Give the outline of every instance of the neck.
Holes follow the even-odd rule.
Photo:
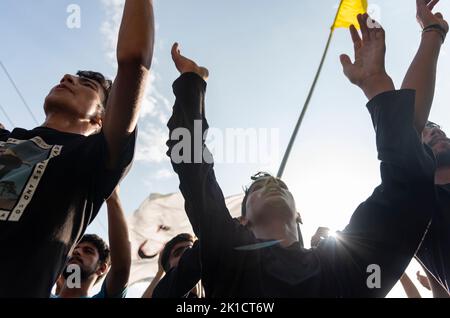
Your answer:
[[[440,185],[449,184],[450,182],[450,166],[446,166],[442,167],[438,167],[436,170],[435,175],[435,183],[436,185]]]
[[[69,287],[67,284],[67,280],[64,284],[59,295],[60,298],[76,298],[87,297],[88,295],[89,290],[93,287],[97,278],[95,275],[94,276],[89,278],[85,280],[80,283],[80,288],[73,287]]]
[[[42,126],[50,128],[63,132],[77,134],[87,136],[91,134],[95,131],[90,119],[84,118],[80,118],[72,116],[68,116],[67,114],[61,113],[48,113],[45,122]]]
[[[280,245],[284,247],[288,247],[299,240],[298,235],[297,229],[295,221],[289,222],[282,220],[277,219],[275,220],[272,219],[260,224],[255,225],[252,230],[256,238],[266,240],[277,240],[281,241]]]

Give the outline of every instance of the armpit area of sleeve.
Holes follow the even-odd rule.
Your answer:
[[[105,136],[101,133],[104,147],[103,151],[104,157],[101,164],[104,169],[101,169],[100,174],[101,184],[103,184],[104,194],[104,199],[108,198],[114,189],[120,181],[128,172],[131,167],[132,162],[134,157],[135,147],[137,135],[137,126],[132,134],[128,137],[122,149],[119,162],[117,164],[114,168],[110,169],[106,167],[107,157],[108,151]]]

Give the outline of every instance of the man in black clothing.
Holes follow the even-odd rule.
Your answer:
[[[416,93],[414,122],[417,130],[422,133],[422,141],[431,148],[436,158],[436,169],[434,178],[436,197],[435,203],[430,205],[426,208],[433,212],[432,221],[422,244],[415,256],[424,268],[430,282],[434,297],[449,297],[450,285],[450,236],[448,230],[450,226],[450,141],[438,125],[428,122],[434,96],[438,59],[449,27],[441,13],[431,13],[438,1],[417,0],[417,19],[423,30],[419,49],[411,64],[402,84],[402,88],[409,89],[414,89]]]
[[[198,241],[193,240],[192,236],[185,234],[180,234],[167,243],[161,253],[160,260],[162,268],[165,274],[156,285],[151,296],[153,298],[198,298],[199,291],[195,288],[201,277],[201,270],[199,248]],[[189,236],[192,238],[188,240]]]
[[[0,130],[0,146],[2,154],[13,153],[24,163],[1,176],[0,184],[3,188],[7,186],[10,191],[0,190],[0,297],[49,297],[52,287],[63,268],[70,253],[90,222],[94,219],[103,203],[110,195],[130,165],[133,156],[138,116],[143,92],[150,67],[153,53],[154,24],[152,0],[126,0],[117,49],[118,73],[112,86],[101,74],[93,72],[78,72],[78,76],[65,75],[57,86],[51,90],[45,100],[44,107],[46,119],[42,126],[31,130],[16,128],[11,131]]]
[[[436,157],[437,167],[435,175],[436,198],[438,209],[434,210],[432,222],[422,243],[416,255],[417,260],[421,263],[429,280],[434,298],[450,298],[450,236],[449,232],[450,226],[450,140],[437,124],[429,122],[423,132],[423,142],[432,148]]]
[[[367,200],[358,207],[344,231],[336,238],[325,239],[314,249],[308,250],[300,247],[297,229],[297,215],[293,197],[286,185],[280,180],[272,177],[261,178],[249,189],[245,207],[247,223],[244,227],[231,217],[225,205],[224,197],[214,175],[212,157],[202,140],[202,147],[195,148],[194,137],[202,134],[194,130],[201,122],[202,133],[208,128],[204,106],[207,70],[181,55],[175,43],[172,53],[175,64],[182,75],[173,85],[176,101],[168,125],[171,135],[168,145],[173,167],[180,180],[180,189],[185,199],[185,208],[196,235],[199,239],[201,263],[201,277],[207,297],[384,297],[399,279],[419,246],[431,218],[431,211],[427,209],[434,196],[433,176],[434,164],[432,156],[422,144],[414,124],[414,107],[415,93],[411,90],[396,91],[393,82],[386,73],[384,64],[385,48],[384,31],[380,28],[368,29],[367,24],[368,14],[358,17],[362,32],[362,40],[354,26],[350,29],[355,49],[355,64],[345,54],[341,58],[346,76],[363,90],[370,101],[367,105],[375,128],[382,183]],[[193,149],[185,149],[186,144],[194,145]],[[181,135],[184,145],[177,144]],[[371,280],[379,268],[376,280]]]

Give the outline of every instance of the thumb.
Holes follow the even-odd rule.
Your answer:
[[[340,56],[340,60],[344,70],[344,72],[345,74],[348,70],[353,64],[349,56],[345,54],[343,54]]]
[[[352,64],[350,57],[346,54],[342,54],[341,56],[340,54],[340,59],[341,63],[343,66],[344,67],[348,65],[348,64]]]
[[[442,13],[438,12],[439,13],[434,14],[436,18],[441,19],[443,19],[443,17]]]
[[[173,58],[177,55],[180,54],[179,44],[176,42],[175,42],[172,47],[171,52],[171,54]]]

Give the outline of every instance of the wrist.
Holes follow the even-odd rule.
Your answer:
[[[382,93],[387,91],[391,91],[395,89],[394,83],[388,74],[384,71],[376,74],[371,75],[362,81],[360,87],[363,91],[369,100],[378,95]]]
[[[434,38],[439,39],[441,44],[445,43],[446,34],[447,36],[447,31],[444,27],[439,24],[432,24],[423,28],[422,34],[422,38]]]
[[[209,72],[206,68],[202,67],[194,66],[187,66],[189,67],[184,67],[184,68],[180,70],[180,75],[182,75],[188,73],[195,73],[205,81],[207,81],[207,80],[209,76]]]
[[[423,31],[422,34],[422,41],[428,41],[427,45],[429,45],[428,43],[430,43],[441,46],[444,42],[444,40],[441,33],[439,31],[435,30],[430,30],[428,31]]]

